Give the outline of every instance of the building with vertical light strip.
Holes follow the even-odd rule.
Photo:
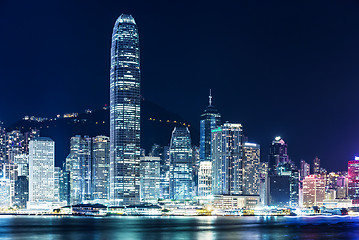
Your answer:
[[[117,20],[114,26],[112,36],[111,59],[110,84],[110,185],[110,199],[113,205],[121,205],[138,204],[140,201],[140,183],[139,179],[140,147],[140,60],[139,37],[137,27],[134,18],[130,15],[122,14]]]

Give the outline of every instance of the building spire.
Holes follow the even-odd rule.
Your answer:
[[[211,88],[209,91],[209,106],[212,106],[212,99]]]

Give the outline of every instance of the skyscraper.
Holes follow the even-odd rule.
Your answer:
[[[140,171],[141,201],[144,202],[148,202],[157,203],[157,201],[160,196],[160,161],[161,161],[160,157],[144,156],[146,157],[141,157],[140,167]]]
[[[66,159],[66,171],[70,172],[70,204],[77,204],[87,200],[91,200],[91,137],[77,135],[72,137],[70,141],[70,153]]]
[[[248,195],[259,195],[259,178],[260,158],[260,146],[259,144],[251,143],[244,143],[243,148],[243,194]]]
[[[242,124],[224,123],[221,127],[212,130],[212,170],[212,193],[215,195],[239,195],[243,194],[243,152],[242,147],[243,141]]]
[[[29,202],[55,202],[54,183],[54,175],[55,153],[55,145],[54,141],[49,138],[38,137],[30,141],[29,148]]]
[[[291,207],[296,207],[298,203],[299,185],[299,173],[293,162],[292,163],[289,159],[287,152],[287,145],[282,138],[278,136],[272,142],[270,146],[270,152],[268,166],[268,183],[267,187],[268,197],[268,204],[272,206]]]
[[[181,200],[191,198],[192,196],[192,150],[190,133],[188,127],[175,127],[172,134],[170,145],[170,195],[171,199]]]
[[[97,136],[92,139],[92,178],[91,176],[92,182],[92,196],[93,200],[99,200],[97,199],[107,200],[109,196],[109,180],[110,168],[109,163],[110,165],[109,156],[109,137],[103,136]]]
[[[323,201],[325,197],[325,180],[322,176],[318,175],[309,175],[304,179],[303,184],[303,206],[308,207],[316,206],[319,202],[323,202]]]
[[[212,105],[212,97],[211,92],[210,90],[209,100],[209,104],[202,114],[201,113],[200,128],[200,161],[212,161],[211,156],[211,131],[216,128],[220,126],[221,122],[221,116],[217,109]]]
[[[275,175],[280,174],[278,171],[278,167],[288,162],[289,160],[287,153],[287,145],[281,137],[277,136],[272,142],[271,146],[270,147],[270,151],[268,169],[268,175]]]
[[[221,116],[217,109],[212,105],[212,95],[210,89],[209,100],[209,104],[201,115],[200,126],[200,160],[198,172],[198,196],[206,196],[211,195],[212,191],[212,156],[211,158],[212,150],[212,139],[211,135],[213,130],[220,126],[221,122]]]
[[[198,177],[198,195],[201,196],[208,196],[212,194],[212,162],[208,161],[201,161],[200,163]]]
[[[111,59],[110,86],[110,184],[110,198],[113,204],[118,205],[138,204],[140,199],[139,171],[140,155],[140,61],[139,38],[137,27],[134,18],[130,15],[122,14],[117,20],[114,26],[112,36]]]

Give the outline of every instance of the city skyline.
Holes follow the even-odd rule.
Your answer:
[[[62,112],[80,111],[87,108],[98,108],[109,103],[109,97],[107,77],[109,68],[109,47],[113,22],[121,12],[132,14],[140,25],[142,53],[142,96],[182,116],[198,128],[199,115],[207,104],[208,89],[213,89],[214,104],[221,113],[223,120],[242,123],[261,146],[266,146],[275,136],[280,135],[291,145],[291,157],[298,162],[302,158],[308,162],[315,156],[321,157],[323,165],[329,169],[345,169],[346,162],[359,153],[357,149],[356,123],[359,119],[359,115],[353,106],[355,102],[355,78],[359,74],[356,69],[359,50],[356,44],[359,37],[356,31],[358,23],[356,11],[358,4],[352,1],[344,3],[310,2],[273,4],[267,3],[253,5],[246,3],[233,3],[217,8],[209,4],[194,3],[189,9],[179,4],[176,8],[154,2],[121,3],[111,2],[107,5],[88,4],[83,8],[82,4],[74,3],[70,11],[65,2],[57,5],[41,2],[32,4],[26,3],[19,9],[11,1],[3,5],[4,13],[1,18],[6,25],[0,25],[5,37],[1,41],[3,56],[0,67],[3,94],[0,98],[0,120],[10,124],[25,115],[40,115],[53,116]],[[329,128],[336,141],[331,141],[326,136]],[[27,91],[31,91],[33,97],[24,100]],[[19,33],[28,36],[27,41],[18,42],[23,38]],[[15,61],[14,55],[23,57],[23,61]],[[18,98],[9,94],[16,89]],[[95,18],[89,13],[99,10]],[[49,51],[53,43],[58,47]],[[217,35],[212,29],[220,29]],[[180,100],[184,92],[187,98]],[[17,71],[19,66],[26,71]],[[13,104],[4,104],[10,99]],[[49,65],[49,57],[54,61]],[[303,8],[308,4],[312,8]],[[262,153],[267,156],[267,149]]]
[[[359,111],[355,109],[359,56],[359,2],[355,0],[329,2],[324,0],[291,2],[285,1],[183,1],[179,2],[134,0],[130,1],[61,1],[15,2],[7,0],[0,3],[0,29],[4,37],[0,39],[0,146],[0,230],[0,239],[45,238],[156,239],[228,239],[321,239],[358,238],[359,234],[355,227],[359,221]]]
[[[161,146],[152,141],[151,150],[141,148],[141,95],[140,46],[138,26],[132,15],[122,13],[117,19],[113,27],[111,47],[110,92],[110,106],[102,109],[109,112],[109,137],[104,135],[91,136],[76,134],[70,138],[70,153],[60,167],[55,166],[55,141],[48,136],[44,137],[36,126],[30,126],[8,131],[0,125],[0,170],[1,176],[0,197],[4,199],[3,208],[26,209],[26,211],[52,210],[56,207],[70,205],[72,214],[88,212],[90,208],[106,208],[105,214],[123,214],[136,215],[143,211],[150,215],[164,214],[175,206],[171,213],[175,215],[177,211],[189,213],[199,205],[204,213],[212,215],[245,214],[256,215],[252,210],[257,207],[261,207],[262,214],[270,214],[267,208],[289,208],[288,215],[293,211],[313,211],[319,206],[325,208],[330,205],[337,210],[341,207],[349,208],[358,205],[357,184],[357,161],[348,161],[348,171],[328,172],[321,164],[321,160],[317,155],[310,164],[301,160],[299,169],[288,152],[288,145],[281,136],[276,136],[270,145],[268,160],[261,158],[261,146],[248,138],[252,135],[246,133],[245,128],[241,123],[226,121],[222,123],[221,114],[213,105],[212,89],[209,90],[208,105],[200,116],[199,146],[192,144],[190,125],[180,122],[172,121],[177,124],[173,129],[170,141]],[[79,112],[60,115],[53,119],[30,116],[23,117],[24,123],[53,121],[70,118],[71,122],[84,124],[88,119],[77,119]],[[175,207],[190,201],[190,207]],[[93,110],[86,110],[86,114],[91,114]],[[97,120],[92,127],[99,126]],[[196,211],[190,214],[202,214]]]

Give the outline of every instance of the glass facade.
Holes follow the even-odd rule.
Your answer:
[[[160,164],[161,158],[159,157],[145,156],[146,157],[141,157],[140,167],[140,171],[141,201],[144,202],[148,202],[157,203],[157,201],[160,196]]]
[[[109,148],[110,142],[109,137],[105,136],[98,136],[93,138],[92,143],[92,200],[96,200],[100,199],[107,200],[109,196],[109,177],[110,171]]]
[[[209,100],[209,105],[204,111],[201,115],[200,126],[200,161],[212,161],[211,154],[211,131],[216,128],[220,126],[221,122],[221,116],[219,112],[217,110],[212,104],[212,97],[210,93]]]
[[[111,200],[114,205],[121,205],[138,204],[140,199],[139,171],[140,155],[140,61],[139,38],[137,27],[134,18],[130,15],[122,14],[117,20],[113,29],[112,39],[111,56],[110,89],[110,166],[111,170],[110,175],[110,196]]]
[[[40,137],[30,141],[29,154],[29,202],[51,202],[55,201],[54,169],[55,159],[55,145],[54,141],[49,138],[42,138]]]
[[[193,162],[192,154],[192,150],[190,132],[187,127],[177,127],[173,130],[170,145],[170,195],[171,199],[179,200],[188,199],[192,198],[192,160]]]
[[[66,160],[66,171],[70,171],[70,200],[71,204],[77,204],[81,203],[86,200],[90,200],[91,198],[91,138],[87,136],[82,137],[82,136],[77,135],[72,137],[70,141],[70,153]]]
[[[287,145],[282,138],[278,136],[273,140],[271,145],[270,146],[270,151],[268,169],[268,174],[271,175],[275,175],[280,174],[279,169],[277,169],[286,164],[289,160],[287,153]]]
[[[208,196],[212,194],[212,162],[210,161],[201,161],[199,165],[198,182],[198,195],[201,196]]]
[[[221,122],[221,115],[217,110],[212,104],[212,96],[210,91],[209,100],[209,104],[201,115],[200,124],[200,157],[199,155],[200,160],[198,172],[198,196],[209,196],[212,192],[212,169],[208,169],[212,167],[212,156],[211,158],[212,146],[211,131],[216,128],[220,126]]]
[[[219,195],[226,194],[224,195],[243,194],[243,153],[242,149],[243,139],[242,124],[226,123],[219,128],[212,130],[212,159],[213,157],[212,174],[213,178],[212,185],[212,190],[214,195]]]

